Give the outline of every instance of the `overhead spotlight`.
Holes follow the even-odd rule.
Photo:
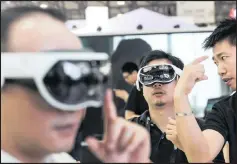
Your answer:
[[[117,4],[120,5],[125,5],[125,1],[117,1]]]
[[[98,28],[97,28],[98,33],[99,32],[103,29],[99,26]]]
[[[6,4],[10,4],[11,2],[10,1],[6,1]]]
[[[137,30],[142,30],[143,28],[143,27],[140,23],[137,27]]]
[[[178,24],[174,26],[172,27],[174,28],[180,28],[180,25]]]
[[[41,4],[40,7],[43,8],[47,8],[49,6],[46,4]]]
[[[72,29],[77,29],[77,27],[78,26],[74,25],[73,24]]]

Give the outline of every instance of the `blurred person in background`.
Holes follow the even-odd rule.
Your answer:
[[[214,158],[224,146],[228,140],[229,146],[229,163],[237,163],[237,119],[236,96],[236,32],[237,26],[236,19],[226,19],[219,24],[209,37],[205,39],[204,46],[205,49],[213,48],[213,62],[217,65],[218,73],[224,82],[234,91],[232,95],[225,98],[214,104],[211,112],[207,114],[205,124],[204,131],[201,130],[193,114],[189,103],[188,96],[195,84],[200,81],[209,79],[205,74],[205,70],[201,62],[207,59],[209,56],[203,56],[196,59],[190,64],[185,67],[182,75],[178,82],[175,90],[174,99],[177,131],[179,139],[187,156],[189,162],[207,162],[213,160]]]
[[[135,83],[137,82],[135,81],[134,85],[129,94],[128,101],[126,102],[125,109],[125,119],[130,119],[134,117],[138,117],[148,109],[148,105],[143,95],[143,94],[142,90],[138,91]],[[145,55],[141,57],[140,60],[139,64],[141,64],[141,62],[145,56]],[[136,75],[136,79],[137,81],[137,77]]]
[[[129,94],[126,90],[116,89],[114,89],[115,93],[116,96],[121,98],[122,99],[126,102],[125,109],[125,118],[128,119],[132,118],[133,117],[137,117],[145,111],[148,107],[146,102],[141,92],[136,89],[136,87],[133,87]],[[135,86],[136,81],[137,79],[138,67],[135,63],[131,62],[126,62],[121,69],[122,74],[125,81],[129,84],[133,86]]]
[[[124,79],[121,73],[118,73],[118,72],[126,62],[130,61],[136,64],[139,64],[140,59],[143,55],[152,50],[151,46],[145,41],[144,40],[139,38],[134,38],[136,39],[125,39],[120,42],[117,47],[115,51],[112,55],[111,57],[112,67],[112,88],[115,89],[121,89],[121,88],[125,90],[130,94],[133,87],[136,91],[135,87],[128,84]],[[114,99],[118,112],[119,115],[124,117],[125,115],[125,109],[124,109],[126,102],[116,96],[115,95]]]
[[[27,163],[62,162],[76,162],[73,158],[66,153],[72,149],[78,128],[85,115],[86,110],[80,109],[73,112],[69,112],[51,107],[40,95],[35,84],[21,82],[15,79],[12,81],[6,80],[1,92],[1,162],[8,162],[12,163],[19,162]],[[66,18],[59,11],[52,9],[44,9],[32,6],[30,7],[14,7],[1,11],[1,52],[34,52],[64,50],[77,50],[82,48],[81,42],[65,25]],[[104,107],[105,131],[103,140],[99,141],[94,138],[87,138],[87,142],[89,147],[102,162],[119,162],[123,163],[132,162],[149,162],[150,146],[149,136],[145,129],[135,124],[130,123],[122,118],[117,118],[116,109],[112,101],[112,92],[107,90]],[[73,124],[67,127],[68,123]]]
[[[146,55],[141,63],[140,68],[138,75],[138,81],[137,86],[139,90],[143,90],[143,94],[147,102],[149,107],[141,116],[137,117],[131,119],[132,122],[135,122],[145,127],[150,134],[151,140],[151,150],[152,150],[150,158],[152,162],[157,163],[188,163],[187,159],[176,133],[176,127],[174,118],[175,116],[174,105],[173,100],[173,96],[176,84],[182,72],[184,65],[182,61],[178,58],[167,53],[159,50],[155,50]],[[223,162],[224,160],[222,151],[220,154],[213,162]],[[201,129],[203,128],[204,120],[197,118],[196,119]],[[172,124],[168,124],[170,120]]]
[[[138,67],[135,63],[131,62],[128,62],[124,64],[121,69],[121,72],[125,81],[129,84],[131,85],[135,85],[137,79]]]
[[[135,85],[137,77],[138,67],[135,63],[131,62],[127,62],[122,66],[121,71],[122,75],[124,79],[128,84],[133,86],[134,85]],[[123,89],[114,89],[115,95],[120,98],[124,100],[126,103],[128,99],[128,97],[129,95],[127,91]]]

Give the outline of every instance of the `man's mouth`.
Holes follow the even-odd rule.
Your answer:
[[[231,84],[231,82],[233,78],[224,78],[223,81],[224,81],[226,85],[230,86]]]
[[[74,124],[64,124],[66,125],[61,125],[55,126],[55,129],[58,130],[71,129],[74,127]]]
[[[54,126],[54,129],[58,132],[62,134],[69,135],[73,133],[76,129],[77,128],[77,124],[75,123],[70,123],[66,124],[58,125]]]
[[[165,92],[163,91],[157,91],[152,94],[156,96],[161,96],[165,94]]]

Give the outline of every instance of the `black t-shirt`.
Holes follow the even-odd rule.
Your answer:
[[[134,112],[135,114],[140,115],[145,111],[148,109],[148,105],[142,93],[142,92],[137,90],[136,86],[134,86],[131,91],[129,95],[128,101],[127,102],[125,106],[125,110],[129,110]]]
[[[233,163],[237,163],[237,118],[236,99],[236,93],[233,94],[233,95],[223,99],[215,104],[214,105],[212,111],[207,115],[206,120],[206,124],[204,128],[205,129],[210,129],[214,130],[218,132],[224,137],[225,141],[229,141],[230,151],[230,162]]]
[[[167,140],[165,133],[162,132],[150,119],[149,112],[145,111],[141,116],[130,119],[130,121],[135,122],[142,126],[146,128],[150,134],[151,140],[151,154],[150,158],[152,162],[157,163],[188,163],[187,157],[183,151],[179,149],[174,149],[174,145],[171,141]],[[213,161],[219,163],[224,163],[224,158],[222,150],[218,155]],[[201,119],[199,119],[197,117],[197,121],[201,129],[203,128],[204,121]]]

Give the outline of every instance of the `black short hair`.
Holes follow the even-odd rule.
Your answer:
[[[7,51],[7,46],[6,46],[8,39],[10,26],[16,21],[23,17],[23,16],[37,12],[47,14],[52,17],[62,22],[66,22],[67,19],[66,19],[65,15],[61,13],[58,9],[48,8],[44,9],[36,6],[18,6],[14,7],[8,8],[2,11],[1,12],[1,52]]]
[[[127,62],[122,66],[121,71],[123,73],[128,72],[130,74],[134,71],[138,71],[138,67],[135,63],[131,62]]]
[[[234,46],[236,46],[236,36],[237,26],[236,19],[230,18],[229,18],[220,22],[220,23],[212,33],[209,37],[206,38],[203,44],[203,48],[206,49],[213,48],[216,44],[217,43],[226,39],[228,39],[229,43]]]
[[[181,59],[172,55],[161,50],[154,50],[150,52],[144,57],[144,58],[140,65],[140,69],[141,68],[145,66],[150,62],[154,60],[161,59],[166,59],[170,61],[173,65],[181,69],[182,71],[184,67],[184,64]]]

